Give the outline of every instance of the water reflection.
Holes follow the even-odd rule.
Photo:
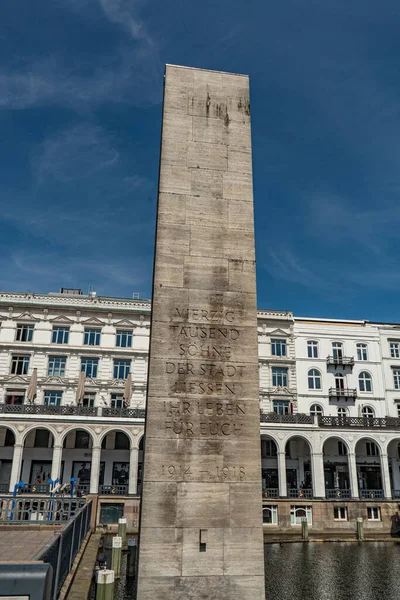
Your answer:
[[[398,600],[400,596],[400,544],[390,543],[370,542],[366,543],[322,543],[271,545],[265,545],[266,591],[266,600],[376,600],[380,598],[387,600]]]

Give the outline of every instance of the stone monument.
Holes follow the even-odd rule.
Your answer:
[[[265,598],[263,549],[256,302],[249,83],[247,76],[167,65],[165,77],[157,223],[145,444],[144,474],[139,544],[137,600],[207,600],[261,600]]]

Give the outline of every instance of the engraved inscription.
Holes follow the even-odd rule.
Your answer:
[[[172,312],[170,328],[171,336],[178,348],[178,352],[182,357],[182,361],[166,360],[165,365],[165,374],[171,377],[170,394],[181,398],[174,402],[164,402],[165,428],[169,433],[186,438],[207,436],[220,437],[241,436],[243,432],[243,418],[246,413],[243,402],[235,401],[236,385],[244,376],[245,365],[231,362],[232,346],[240,343],[240,330],[235,326],[236,316],[233,310],[209,310],[193,308],[175,307]],[[214,396],[222,397],[220,402],[206,399]],[[190,398],[196,396],[203,398],[197,402]]]
[[[199,469],[193,466],[187,466],[180,464],[170,464],[166,465],[161,465],[161,476],[169,479],[190,481],[195,477],[205,480],[226,481],[224,480],[241,481],[245,480],[246,475],[244,466],[235,465],[230,467],[226,466],[222,467],[216,466],[207,470]]]

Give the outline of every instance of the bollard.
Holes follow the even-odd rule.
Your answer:
[[[136,560],[137,548],[137,540],[134,538],[128,538],[128,544],[127,567],[127,577],[131,577],[135,575]]]
[[[308,524],[307,519],[306,517],[302,517],[301,524],[301,531],[302,539],[304,540],[308,540]]]
[[[121,537],[122,541],[122,546],[125,547],[126,545],[126,539],[127,523],[127,519],[125,518],[120,518],[118,521],[118,536]]]
[[[360,516],[358,519],[357,517],[357,539],[361,541],[364,540],[364,533],[363,520]]]
[[[116,578],[120,578],[121,564],[122,546],[122,542],[121,537],[115,536],[112,540],[112,555],[111,568],[114,572]]]
[[[114,596],[114,570],[99,570],[96,574],[96,600],[113,600]]]

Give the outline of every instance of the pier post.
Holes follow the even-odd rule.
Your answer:
[[[120,577],[121,566],[122,544],[122,540],[120,536],[115,536],[112,540],[112,555],[111,568],[115,574],[115,579]]]
[[[127,519],[125,518],[120,518],[118,521],[118,536],[121,537],[122,541],[122,547],[126,547],[126,539],[127,523]]]
[[[357,538],[358,540],[363,541],[364,539],[364,534],[363,519],[360,517],[358,517],[357,520]]]
[[[96,600],[113,600],[114,596],[114,570],[98,570],[96,576]]]
[[[305,517],[303,517],[301,523],[301,531],[302,539],[304,540],[308,540],[308,525],[307,518]]]
[[[127,567],[127,577],[134,576],[135,572],[136,561],[137,549],[137,540],[134,538],[128,538],[128,544]]]

